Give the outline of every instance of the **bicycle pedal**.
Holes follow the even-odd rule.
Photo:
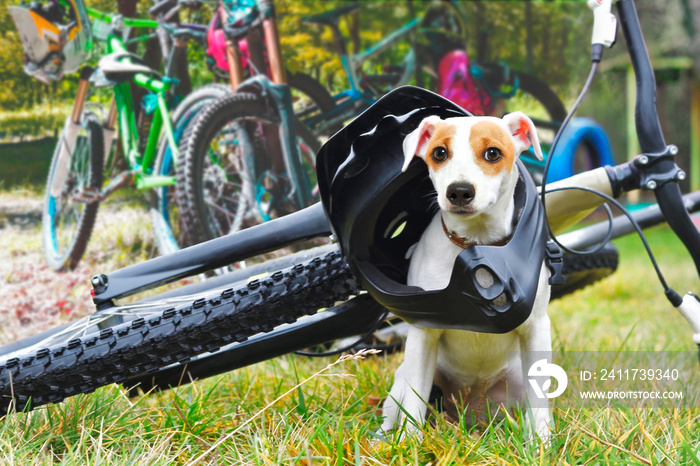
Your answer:
[[[90,204],[101,201],[101,196],[99,190],[96,188],[91,187],[87,187],[81,190],[77,190],[73,192],[71,198],[71,202],[75,203]]]

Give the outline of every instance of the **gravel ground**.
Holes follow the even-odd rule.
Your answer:
[[[41,217],[42,195],[26,189],[0,193],[0,345],[6,344],[93,312],[94,308],[90,296],[89,278],[100,271],[105,273],[147,259],[155,254],[155,248],[145,203],[139,197],[126,199],[122,198],[101,205],[96,225],[84,259],[75,270],[58,274],[45,264],[41,244]]]

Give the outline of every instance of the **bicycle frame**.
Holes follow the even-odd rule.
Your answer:
[[[331,111],[308,120],[308,124],[321,132],[337,124],[342,122],[364,110],[376,101],[376,96],[362,90],[360,84],[359,72],[364,63],[414,32],[418,27],[420,19],[414,19],[375,44],[361,52],[354,54],[347,54],[343,40],[336,28],[332,28],[339,50],[341,62],[350,87],[334,96],[335,101],[340,104]],[[415,72],[415,54],[411,50],[407,59],[407,65],[400,79],[396,82],[395,86],[407,84]]]
[[[116,84],[113,89],[114,97],[113,105],[116,109],[118,117],[120,137],[122,148],[137,189],[149,189],[176,184],[174,177],[158,176],[148,174],[154,161],[160,135],[164,131],[170,149],[174,155],[174,160],[178,159],[177,145],[173,134],[173,130],[164,94],[171,88],[171,83],[138,73],[129,81]],[[131,82],[154,93],[157,104],[150,110],[155,112],[143,154],[139,153],[139,138],[133,105],[130,83]],[[126,53],[126,47],[119,37],[111,35],[108,40],[108,52]],[[115,189],[114,183],[122,183],[121,179],[111,181],[103,190],[103,198]],[[108,121],[105,126],[107,130],[114,130],[113,121]]]
[[[131,80],[116,84],[113,88],[113,98],[108,115],[103,124],[105,134],[105,157],[109,154],[116,124],[119,123],[119,133],[123,152],[128,164],[128,173],[119,174],[102,189],[99,197],[103,199],[126,183],[132,181],[137,189],[146,190],[166,186],[174,186],[176,182],[175,177],[154,175],[150,173],[156,154],[160,137],[164,133],[175,164],[178,159],[178,150],[165,98],[166,94],[175,84],[175,80],[155,78],[139,72]],[[153,93],[156,101],[152,103],[153,120],[147,138],[143,153],[139,152],[140,143],[130,86],[131,82]],[[127,28],[140,28],[159,29],[159,21],[123,18],[87,8],[88,15],[96,20],[118,25],[120,29]],[[72,113],[71,121],[77,122],[85,104],[90,73],[82,73]],[[113,30],[106,38],[107,53],[127,53],[126,44]],[[169,73],[172,62],[172,55],[166,67]]]
[[[293,121],[294,112],[293,108],[291,90],[287,84],[280,45],[273,0],[260,0],[258,3],[269,64],[270,77],[262,73],[243,81],[243,70],[240,50],[236,38],[227,40],[227,53],[229,60],[231,84],[233,91],[253,93],[265,98],[268,106],[272,109],[279,120],[279,135],[281,150],[281,155],[285,165],[285,169],[291,181],[291,191],[287,194],[300,206],[308,206],[311,202],[312,198],[310,185],[304,170],[302,157],[297,147]]]

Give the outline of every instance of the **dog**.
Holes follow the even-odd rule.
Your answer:
[[[409,251],[410,261],[407,283],[428,290],[443,289],[448,285],[456,258],[464,247],[475,244],[502,244],[511,236],[514,205],[514,191],[520,173],[515,162],[522,152],[532,147],[537,158],[542,161],[542,154],[534,123],[520,111],[502,117],[456,117],[443,120],[436,116],[427,117],[403,140],[404,172],[416,155],[427,164],[430,178],[436,191],[439,209],[417,244]],[[495,405],[506,405],[514,399],[535,399],[534,387],[523,383],[524,375],[536,361],[531,352],[551,352],[551,334],[547,309],[550,295],[549,268],[543,263],[540,269],[537,293],[531,315],[522,325],[507,334],[492,334],[450,329],[426,329],[410,326],[407,335],[404,360],[395,373],[393,385],[382,409],[384,417],[380,431],[387,433],[395,427],[405,426],[405,433],[419,434],[426,419],[427,403],[434,384],[442,390],[445,409],[455,411],[457,402],[468,403],[472,414],[479,410],[484,395]],[[527,424],[544,442],[548,441],[553,425],[548,404],[546,408],[527,407]],[[519,350],[524,355],[520,364],[508,357]]]

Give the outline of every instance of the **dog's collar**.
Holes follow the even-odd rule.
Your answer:
[[[470,247],[475,246],[480,243],[469,241],[464,237],[462,237],[453,232],[449,230],[444,221],[441,215],[441,221],[444,233],[451,242],[456,245],[463,249],[466,249]],[[490,246],[503,246],[508,243],[510,237],[507,237],[502,240],[487,244],[483,245]]]

